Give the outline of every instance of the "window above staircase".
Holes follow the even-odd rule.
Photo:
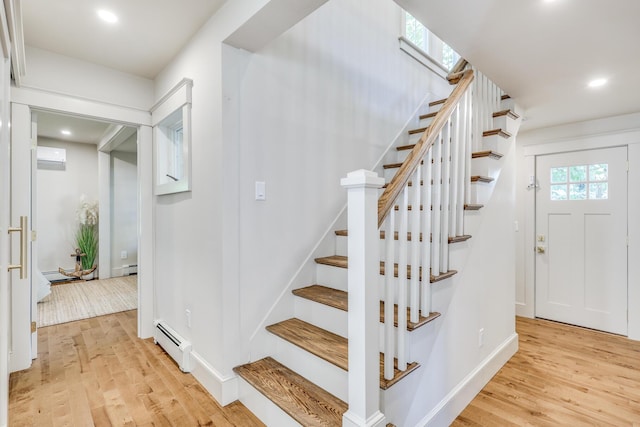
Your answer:
[[[451,70],[461,56],[440,39],[408,12],[403,11],[402,15],[400,45],[401,49],[406,52],[424,65],[443,76]]]

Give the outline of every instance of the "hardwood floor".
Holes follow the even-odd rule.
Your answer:
[[[640,343],[619,336],[543,320],[517,318],[516,328],[519,335],[519,351],[497,374],[454,422],[452,426],[578,426],[582,425],[613,426],[640,426]]]
[[[261,422],[238,401],[222,408],[191,375],[182,373],[172,359],[150,340],[141,340],[136,337],[136,311],[134,310],[39,329],[38,357],[30,369],[12,374],[10,380],[9,425],[13,427],[26,426],[203,426],[264,426]]]

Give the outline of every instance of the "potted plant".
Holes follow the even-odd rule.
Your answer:
[[[94,268],[98,252],[98,201],[89,201],[83,194],[77,212],[77,217],[79,226],[75,236],[76,246],[84,256],[81,257],[82,270],[90,270]]]

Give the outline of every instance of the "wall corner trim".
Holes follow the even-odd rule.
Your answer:
[[[191,373],[205,388],[216,400],[220,405],[225,406],[239,399],[238,384],[238,377],[235,375],[223,375],[214,368],[201,356],[194,350],[191,354],[192,362],[195,362]]]
[[[518,334],[514,332],[472,371],[455,387],[421,420],[415,425],[420,426],[438,426],[451,424],[455,419],[500,369],[518,350]]]

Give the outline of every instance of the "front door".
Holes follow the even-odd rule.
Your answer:
[[[567,323],[623,335],[627,333],[627,147],[611,148],[538,156],[536,160],[536,175],[539,185],[536,197],[536,316]]]

